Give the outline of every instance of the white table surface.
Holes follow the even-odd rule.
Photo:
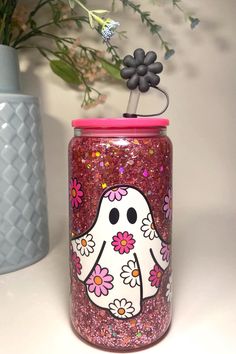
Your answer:
[[[173,259],[174,277],[174,301],[173,322],[169,333],[159,344],[145,350],[150,353],[172,353],[176,351],[183,353],[236,354],[236,342],[235,338],[236,324],[236,287],[235,276],[236,266],[235,247],[236,243],[234,235],[235,223],[234,218],[221,214],[189,214],[185,211],[181,221],[176,221],[174,225]],[[67,257],[67,227],[65,222],[61,228],[60,234],[51,235],[51,248],[47,257],[34,265],[19,271],[0,276],[0,354],[34,354],[95,353],[100,351],[82,342],[76,337],[71,328],[68,315],[69,291],[69,277]]]

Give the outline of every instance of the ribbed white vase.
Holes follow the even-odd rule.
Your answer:
[[[42,131],[38,100],[34,97],[20,93],[18,56],[15,49],[4,45],[0,45],[0,274],[16,270],[32,264],[41,259],[47,254],[49,245],[48,232],[46,191]]]

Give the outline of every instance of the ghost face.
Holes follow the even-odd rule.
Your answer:
[[[153,297],[159,290],[163,273],[169,263],[169,245],[162,241],[154,223],[151,209],[145,196],[136,188],[124,185],[119,185],[106,190],[101,198],[96,218],[90,230],[71,241],[73,262],[76,267],[78,279],[85,284],[89,298],[93,303],[102,308],[108,309],[113,316],[120,319],[130,318],[140,313],[143,299]]]

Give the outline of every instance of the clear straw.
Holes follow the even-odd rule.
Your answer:
[[[127,114],[136,114],[139,101],[140,96],[140,92],[139,89],[135,89],[130,92],[129,100],[127,108]]]

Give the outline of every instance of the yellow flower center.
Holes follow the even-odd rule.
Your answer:
[[[101,285],[102,283],[103,282],[101,277],[99,276],[95,276],[94,279],[94,283],[97,285]]]
[[[118,311],[117,311],[119,315],[124,315],[125,313],[125,309],[123,308],[119,308]]]
[[[161,274],[160,270],[159,273],[158,271],[156,275],[158,279],[159,278],[160,278],[162,274]]]
[[[81,242],[82,246],[85,247],[87,246],[87,241],[84,239],[82,239]]]
[[[123,239],[124,240],[120,240],[122,241],[120,242],[122,246],[126,246],[127,245],[127,241]]]
[[[152,222],[150,226],[153,231],[154,229],[154,224]]]
[[[118,190],[118,188],[113,188],[112,191],[114,191],[114,192]]]
[[[134,277],[138,277],[139,275],[139,270],[138,269],[134,269],[132,272],[132,276]]]
[[[73,198],[75,198],[77,194],[76,190],[74,187],[71,192]]]

